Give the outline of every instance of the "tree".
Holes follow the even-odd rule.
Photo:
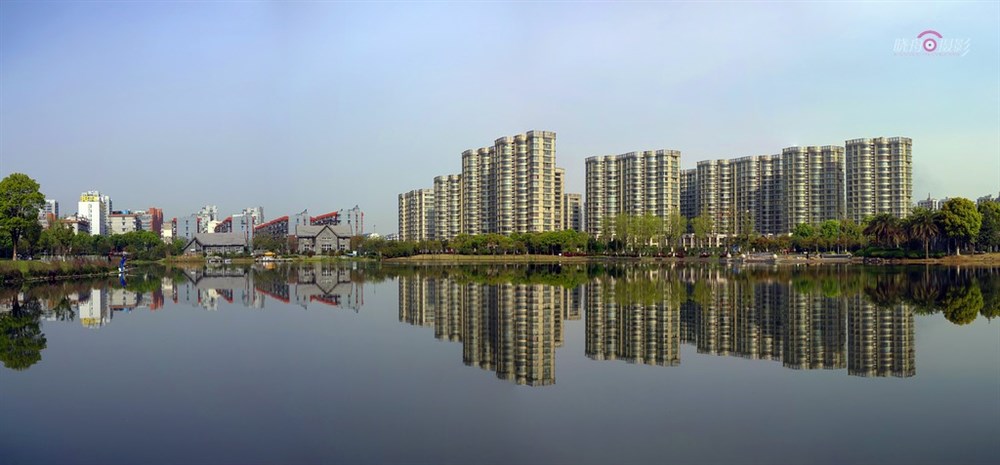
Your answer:
[[[41,312],[39,303],[35,301],[20,305],[15,296],[11,312],[0,314],[0,361],[8,368],[15,370],[25,370],[41,360],[41,351],[46,348],[46,339],[40,328],[40,320]]]
[[[757,234],[755,230],[754,221],[752,214],[749,211],[738,214],[740,218],[739,225],[739,243],[742,248],[749,248],[753,239]]]
[[[942,205],[939,216],[942,229],[946,236],[954,242],[956,249],[956,255],[960,255],[961,246],[977,238],[982,224],[982,217],[975,205],[971,200],[963,198],[951,198]]]
[[[657,238],[661,235],[662,229],[662,221],[657,217],[651,213],[647,213],[640,217],[635,217],[634,222],[636,223],[637,237],[637,243],[642,247],[647,246],[653,238]]]
[[[868,224],[864,230],[864,234],[872,238],[874,242],[885,247],[891,246],[898,248],[902,235],[898,219],[888,213],[884,213],[875,216],[869,220]]]
[[[707,210],[703,210],[701,214],[691,220],[692,231],[697,242],[700,243],[707,237],[708,233],[712,231],[714,227],[714,222],[712,217],[708,214]]]
[[[69,248],[70,250],[75,233],[66,225],[59,222],[54,222],[49,228],[41,232],[39,240],[39,245],[42,250],[54,255],[64,255]]]
[[[979,247],[994,252],[1000,250],[1000,201],[988,201],[979,205],[978,210],[982,218],[982,222],[977,241]]]
[[[863,242],[864,237],[863,228],[852,220],[848,219],[842,219],[840,222],[840,236],[838,240],[845,249],[856,249],[861,247]]]
[[[279,238],[271,235],[263,234],[255,235],[252,242],[254,250],[261,250],[279,253],[284,253],[288,250],[289,244],[285,238]],[[180,246],[183,250],[185,244]]]
[[[617,215],[614,219],[614,233],[617,240],[625,244],[626,248],[631,242],[631,234],[634,230],[630,216],[623,213]]]
[[[171,255],[179,256],[183,254],[184,248],[187,244],[187,241],[179,238],[172,241],[169,246],[169,251]],[[256,245],[256,236],[254,242]]]
[[[17,247],[21,237],[30,237],[39,233],[41,229],[38,219],[38,213],[45,200],[44,196],[39,190],[39,184],[27,175],[20,173],[13,173],[0,181],[0,233],[10,237],[13,244],[13,259],[17,260]]]
[[[904,222],[908,237],[924,242],[925,258],[929,258],[929,243],[940,235],[940,228],[938,227],[936,215],[932,211],[922,208],[916,208]]]
[[[834,220],[828,220],[821,223],[819,230],[819,236],[823,243],[823,248],[828,250],[836,247],[836,246],[841,235],[840,225],[840,221]]]
[[[665,242],[670,245],[671,249],[675,246],[686,231],[687,227],[687,219],[678,212],[675,211],[668,215],[668,217],[664,220],[663,233]]]
[[[798,249],[813,249],[817,247],[818,236],[815,228],[811,225],[807,223],[799,223],[794,229],[792,233],[793,242]]]

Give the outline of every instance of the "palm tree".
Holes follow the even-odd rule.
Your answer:
[[[903,237],[903,231],[900,229],[898,220],[890,214],[879,214],[872,218],[867,226],[864,230],[864,234],[873,237],[877,243],[887,246],[892,242],[898,249],[898,243]]]
[[[906,222],[906,229],[909,236],[923,242],[925,250],[925,259],[929,257],[929,242],[940,236],[941,231],[938,225],[936,216],[932,211],[922,208],[916,208]]]

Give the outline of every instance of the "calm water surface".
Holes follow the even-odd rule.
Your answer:
[[[305,265],[274,269],[218,268],[141,272],[122,279],[0,290],[0,462],[5,463],[670,463],[997,463],[1000,451],[1000,268],[781,268],[537,266],[533,267],[342,267]]]

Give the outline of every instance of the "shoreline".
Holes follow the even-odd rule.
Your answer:
[[[571,263],[575,264],[590,263],[658,263],[738,264],[733,262],[722,263],[719,257],[687,257],[683,258],[665,257],[621,257],[597,255],[593,256],[515,255],[467,255],[445,254],[420,254],[411,256],[382,259],[382,263],[395,264],[426,264],[439,265],[462,264],[552,264]],[[849,259],[824,259],[814,258],[806,259],[804,255],[793,255],[779,256],[774,263],[739,263],[752,266],[763,265],[785,266],[792,265],[808,265],[812,266],[848,264],[874,266],[915,265],[955,265],[1000,266],[1000,252],[990,254],[953,256],[925,259],[882,259],[877,263],[864,263],[864,259],[860,257]]]

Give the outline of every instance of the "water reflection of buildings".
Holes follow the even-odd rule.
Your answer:
[[[878,376],[910,377],[915,375],[914,319],[912,311],[904,305],[896,304],[887,309],[879,309],[872,303],[859,295],[851,297],[847,300],[849,329],[848,346],[849,344],[848,371],[850,375],[867,377]]]
[[[778,361],[790,369],[848,369],[849,375],[910,377],[915,374],[913,313],[904,304],[880,309],[861,295],[850,296],[828,295],[795,281],[730,279],[701,270],[682,270],[680,276],[633,276],[622,279],[604,277],[593,280],[588,286],[586,326],[586,356],[598,360],[617,360],[656,365],[676,365],[680,363],[678,342],[695,346],[698,353]]]
[[[64,321],[78,318],[81,325],[88,328],[100,328],[110,323],[117,314],[140,309],[155,311],[162,308],[167,298],[175,303],[216,311],[222,302],[253,308],[263,308],[266,296],[305,307],[315,304],[353,309],[357,312],[363,304],[363,283],[352,281],[350,270],[317,265],[294,268],[286,273],[272,273],[264,279],[255,279],[256,274],[248,269],[230,268],[214,268],[184,271],[183,277],[176,281],[170,277],[156,278],[136,278],[143,283],[138,287],[153,288],[149,291],[143,292],[114,284],[76,286],[74,290],[59,294],[57,298],[40,298],[41,318],[46,321]],[[16,293],[16,300],[26,301],[24,293]],[[5,305],[0,303],[0,312],[5,311]]]
[[[781,361],[785,367],[796,369],[842,369],[846,364],[844,343],[846,335],[844,303],[840,299],[794,292],[790,283],[772,282],[715,281],[690,285],[692,297],[680,307],[683,342],[695,345],[699,353],[736,356],[744,358]],[[702,284],[708,289],[697,289]]]
[[[173,302],[216,311],[221,300],[231,303],[238,303],[246,307],[263,309],[268,298],[283,303],[295,304],[307,309],[312,303],[358,310],[364,305],[363,284],[352,280],[350,269],[325,266],[317,264],[277,270],[257,272],[242,268],[219,267],[184,271],[187,282],[172,287]]]
[[[580,319],[583,296],[581,289],[570,291],[560,287],[536,284],[488,284],[462,283],[451,279],[419,276],[411,277],[400,276],[399,281],[399,320],[413,325],[433,328],[435,337],[442,340],[460,342],[463,346],[463,362],[468,365],[495,372],[498,378],[521,384],[535,386],[554,384],[555,380],[555,349],[563,344],[563,319]]]
[[[663,366],[680,365],[680,344],[694,346],[698,353],[775,361],[790,369],[848,369],[849,375],[909,377],[915,375],[913,314],[904,304],[881,309],[861,295],[844,296],[811,288],[810,282],[784,279],[746,280],[703,269],[672,272],[663,269],[628,272],[618,277],[604,276],[572,289],[546,285],[462,283],[453,279],[418,276],[399,278],[399,321],[434,329],[434,338],[463,343],[463,363],[496,372],[498,377],[521,384],[542,385],[554,383],[554,351],[564,342],[563,320],[579,318],[585,305],[585,355],[593,360],[622,360],[630,363]]]
[[[586,356],[595,360],[624,360],[630,363],[672,366],[680,364],[679,343],[680,328],[676,297],[670,294],[666,286],[632,286],[633,282],[608,277],[594,280],[587,286],[586,335]]]

